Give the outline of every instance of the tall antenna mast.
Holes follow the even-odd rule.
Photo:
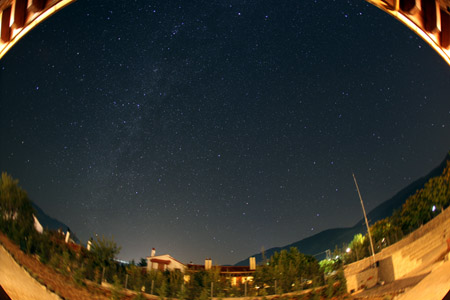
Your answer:
[[[374,266],[375,264],[374,249],[372,239],[370,230],[366,214],[363,202],[358,185],[354,173],[352,173],[357,190],[360,200],[362,208],[365,221],[369,237],[372,254],[373,262]]]

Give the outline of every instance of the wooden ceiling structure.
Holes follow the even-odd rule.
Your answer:
[[[450,65],[450,0],[365,0],[376,6],[394,17],[416,33],[430,45],[433,49],[439,53],[446,62]]]
[[[446,62],[450,65],[450,0],[366,0],[399,20],[426,41],[433,49],[439,53]],[[22,37],[38,24],[57,11],[76,0],[0,0],[0,59],[4,56],[9,49]]]
[[[28,32],[41,22],[63,7],[75,1],[76,0],[0,0],[0,59],[4,56],[9,49]]]

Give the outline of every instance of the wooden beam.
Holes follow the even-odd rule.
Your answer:
[[[38,12],[44,9],[46,4],[46,0],[32,0],[29,10],[33,12]]]
[[[440,14],[439,3],[436,2],[436,0],[423,0],[422,3],[422,9],[424,16],[424,29],[429,32],[432,33],[436,33],[439,31],[440,25],[440,21],[438,25],[438,22],[440,18]]]
[[[414,14],[420,9],[420,5],[419,0],[400,0],[400,9],[405,12],[412,15],[413,14]]]
[[[441,26],[440,39],[440,43],[441,47],[445,49],[450,50],[450,14],[446,12],[447,11],[441,9]]]
[[[8,7],[4,9],[2,13],[1,26],[1,31],[0,38],[2,42],[6,43],[10,41],[11,37],[10,19],[11,17],[11,6],[8,6]]]
[[[25,24],[26,17],[27,11],[27,0],[16,0],[14,6],[15,4],[14,11],[14,19],[13,28],[22,28]]]

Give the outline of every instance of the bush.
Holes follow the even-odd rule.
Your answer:
[[[209,293],[208,289],[204,288],[201,292],[199,298],[199,300],[209,300],[210,292]]]
[[[133,299],[134,300],[144,300],[146,299],[142,293],[143,292],[139,292]]]
[[[114,275],[113,278],[113,287],[111,295],[111,299],[114,300],[120,300],[122,297],[122,286],[119,277],[116,275]]]
[[[77,286],[85,286],[84,281],[85,275],[84,277],[85,269],[84,267],[80,267],[75,270],[73,276],[73,280]]]
[[[60,262],[59,255],[55,254],[56,255],[51,255],[51,260],[50,258],[49,264],[53,269],[58,270],[60,265]]]

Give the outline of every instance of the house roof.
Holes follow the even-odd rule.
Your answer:
[[[151,258],[150,261],[156,263],[160,264],[164,264],[169,265],[171,262],[171,260],[166,260],[155,258]]]
[[[153,260],[156,260],[154,259],[164,261],[169,261],[170,264],[170,260],[172,260],[176,262],[185,266],[187,265],[183,263],[174,258],[168,254],[163,254],[165,255],[151,256],[147,256],[146,258],[152,262],[158,262]]]
[[[251,271],[250,266],[212,266],[212,269],[219,269],[219,270],[221,274],[236,275],[252,274],[256,270],[252,270]],[[189,264],[188,263],[187,268],[190,271],[201,271],[205,270],[205,265]]]

